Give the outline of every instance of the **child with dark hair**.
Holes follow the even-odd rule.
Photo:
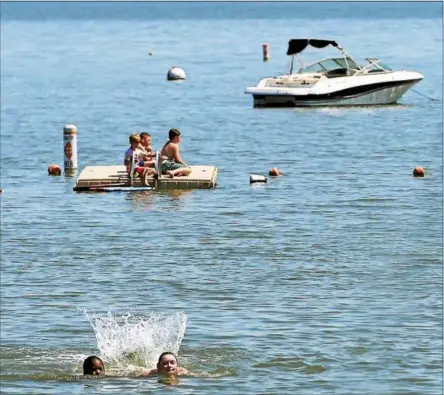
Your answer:
[[[102,359],[97,356],[93,355],[88,357],[84,360],[83,367],[83,374],[85,375],[89,375],[100,376],[105,375],[105,368]]]
[[[141,134],[140,132],[140,139],[139,148],[146,152],[148,156],[155,156],[155,153],[153,152],[152,145],[152,138],[150,134],[146,132],[142,132]]]
[[[181,138],[181,132],[177,129],[170,129],[169,134],[169,141],[166,142],[161,151],[160,156],[162,162],[160,168],[162,174],[166,174],[171,177],[178,176],[183,176],[191,174],[191,169],[188,164],[183,161],[180,155],[179,149],[179,145]]]

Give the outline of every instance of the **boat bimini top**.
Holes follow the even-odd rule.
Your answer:
[[[296,55],[302,67],[297,72],[298,74],[303,73],[325,73],[329,78],[349,75],[355,75],[379,72],[387,72],[392,71],[389,67],[382,64],[379,59],[369,58],[365,59],[370,63],[364,67],[363,67],[356,62],[337,42],[332,40],[310,39],[291,39],[288,46],[287,55],[293,57],[292,60],[289,75],[293,74],[293,70],[294,56]],[[321,60],[304,67],[302,60],[299,58],[298,54],[302,52],[309,45],[315,48],[324,48],[330,45],[336,48],[341,52],[343,56],[339,58],[330,58]]]
[[[343,50],[336,41],[330,40],[308,39],[291,39],[289,42],[289,46],[287,51],[287,55],[295,55],[301,52],[309,45],[310,45],[316,48],[323,48],[329,45],[336,47],[340,50]]]

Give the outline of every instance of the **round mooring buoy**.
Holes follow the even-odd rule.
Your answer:
[[[185,80],[186,78],[186,74],[184,70],[178,67],[174,66],[172,66],[169,70],[167,76],[167,80]]]
[[[52,175],[59,176],[61,175],[61,168],[56,164],[50,164],[48,168],[48,175]]]
[[[282,174],[278,168],[274,167],[269,170],[269,176],[276,177],[280,176]]]
[[[424,177],[424,169],[422,167],[418,166],[419,167],[415,167],[415,169],[413,171],[413,176],[416,177]]]

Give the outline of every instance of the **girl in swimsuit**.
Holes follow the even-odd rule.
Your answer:
[[[156,373],[163,376],[171,376],[188,375],[189,371],[184,368],[179,366],[178,360],[175,354],[171,352],[163,352],[159,357],[158,363],[156,368],[152,368],[147,371],[142,375],[146,376],[151,375]]]

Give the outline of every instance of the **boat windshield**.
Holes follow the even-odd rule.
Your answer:
[[[392,71],[392,69],[388,66],[383,63],[378,59],[370,58],[366,58],[366,60],[370,63],[365,67],[371,71],[369,72],[384,71]]]
[[[383,69],[388,71],[392,71],[392,69],[388,66],[385,64],[380,62],[378,65],[382,67]]]
[[[351,58],[347,58],[347,63],[344,58],[331,58],[329,59],[322,60],[307,66],[297,71],[300,73],[305,73],[324,72],[334,70],[340,68],[345,69],[349,68],[354,69],[361,69],[361,67],[354,62]],[[348,67],[346,66],[348,62]]]

